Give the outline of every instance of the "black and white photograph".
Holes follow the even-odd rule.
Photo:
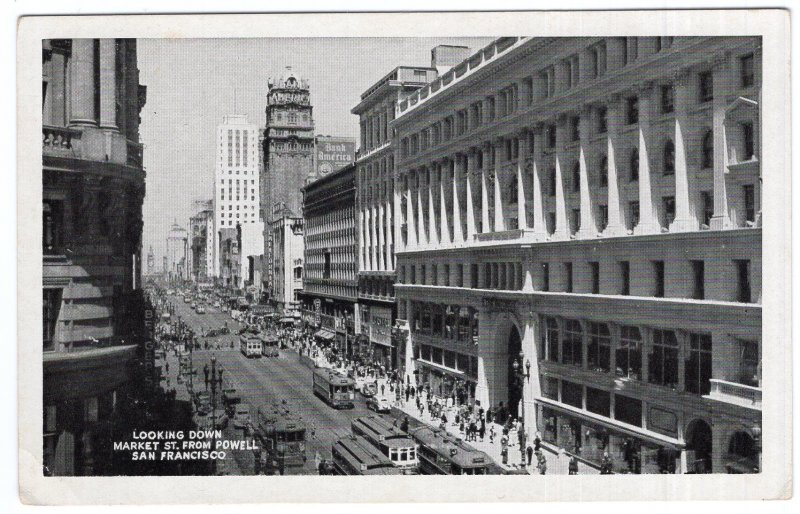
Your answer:
[[[342,485],[334,476],[368,476],[391,485],[422,475],[482,475],[466,479],[521,484],[622,484],[647,474],[665,484],[699,475],[753,475],[754,485],[769,465],[789,482],[784,395],[789,386],[789,314],[782,312],[767,338],[766,304],[780,302],[787,293],[767,285],[780,280],[790,248],[766,242],[767,227],[784,223],[769,209],[786,201],[788,140],[770,135],[789,109],[765,107],[788,82],[788,63],[767,72],[767,47],[788,56],[785,37],[756,30],[725,33],[716,26],[632,23],[633,12],[609,14],[601,34],[548,30],[485,16],[491,27],[453,33],[380,31],[392,14],[359,20],[374,33],[270,35],[270,14],[260,36],[196,37],[192,29],[160,37],[148,32],[35,30],[41,58],[41,160],[30,154],[29,201],[17,209],[30,225],[21,234],[41,281],[24,292],[37,312],[21,311],[31,328],[20,370],[37,367],[33,420],[40,419],[39,457],[26,464],[42,485],[67,477],[183,477],[254,477],[273,488],[294,475]],[[762,412],[771,401],[783,411],[770,429]]]

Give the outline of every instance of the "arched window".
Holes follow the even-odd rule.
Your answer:
[[[606,155],[603,155],[600,160],[599,167],[599,181],[601,187],[608,187],[608,159]]]
[[[572,188],[573,192],[578,192],[580,189],[580,167],[579,162],[576,162],[572,169]]]
[[[710,130],[708,130],[703,137],[702,142],[702,167],[705,169],[709,168],[713,168],[714,164],[714,155],[713,132]]]
[[[674,174],[675,170],[675,149],[674,144],[671,140],[667,140],[664,145],[663,152],[663,175],[669,175]]]
[[[630,171],[629,179],[631,182],[638,181],[639,177],[639,152],[638,148],[634,148],[631,153],[629,161],[629,165]]]

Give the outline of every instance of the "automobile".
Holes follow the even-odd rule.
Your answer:
[[[239,403],[234,406],[233,426],[236,428],[245,428],[250,422],[250,412],[249,405],[244,403]]]
[[[377,383],[373,381],[364,382],[359,390],[360,393],[363,397],[368,398],[374,397],[377,393],[378,388],[377,387]]]
[[[391,411],[391,405],[388,399],[383,397],[378,397],[374,396],[367,399],[366,404],[367,408],[379,413],[386,413]]]
[[[191,298],[188,296],[184,296],[184,303],[191,303]]]
[[[197,306],[196,310],[197,314],[205,314],[206,311],[204,307],[201,305],[202,306]]]
[[[216,301],[213,303],[213,307],[218,308],[220,308],[220,303],[219,301]]]

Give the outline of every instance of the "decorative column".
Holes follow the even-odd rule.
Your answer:
[[[580,226],[577,236],[582,239],[595,237],[597,233],[597,228],[594,213],[595,207],[590,188],[587,157],[587,153],[590,146],[590,128],[591,110],[590,106],[583,106],[580,111],[579,126],[580,139],[579,160],[579,174]],[[558,149],[561,151],[561,147],[559,143]],[[557,191],[559,190],[557,183]]]
[[[533,229],[537,240],[546,238],[548,234],[545,221],[544,182],[546,179],[546,172],[542,160],[542,139],[544,132],[542,125],[540,123],[534,127],[533,152]]]
[[[415,215],[416,197],[415,191],[416,179],[416,172],[408,172],[406,176],[407,178],[407,186],[406,190],[407,200],[407,217],[406,222],[408,247],[414,247],[418,246],[416,232],[417,228]]]
[[[438,167],[436,163],[432,163],[428,169],[428,219],[429,243],[434,246],[438,246],[439,241],[437,233],[437,221],[436,217],[434,193],[436,189],[435,184],[434,177],[437,173],[437,169]],[[441,177],[439,173],[439,178],[441,181]]]
[[[379,178],[376,187],[377,191],[376,200],[377,220],[376,218],[377,233],[376,250],[377,260],[375,269],[382,271],[386,271],[385,262],[385,253],[383,250],[385,244],[384,223],[383,225],[384,215],[383,190],[383,180],[382,175],[379,174]]]
[[[118,130],[116,123],[116,45],[114,39],[99,39],[100,59],[100,127],[114,130]]]
[[[669,227],[670,232],[678,232],[695,231],[699,229],[699,223],[694,211],[694,196],[692,192],[692,180],[689,167],[687,151],[690,123],[688,111],[692,96],[692,91],[690,87],[688,70],[682,70],[675,76],[675,124],[674,133],[675,155],[675,218]]]
[[[453,193],[453,239],[454,243],[463,243],[464,241],[461,218],[460,195],[463,161],[463,156],[460,154],[456,154],[451,161],[452,171]],[[469,202],[469,197],[466,201]]]
[[[378,173],[374,172],[371,177],[370,206],[370,226],[371,234],[370,238],[371,248],[371,270],[377,270],[379,265],[378,260],[379,249],[378,234],[380,222],[378,218],[378,208],[377,201],[379,193],[376,175],[377,177]]]
[[[97,124],[95,109],[95,96],[96,92],[94,86],[94,60],[95,56],[93,39],[72,39],[71,69],[71,84],[70,89],[71,95],[69,119],[70,126],[77,125],[93,125]]]
[[[565,186],[563,178],[563,170],[566,164],[565,145],[567,141],[567,125],[565,117],[561,116],[558,120],[556,127],[556,196],[556,207],[555,211],[556,221],[555,231],[553,235],[554,239],[559,239],[563,240],[569,238],[569,229],[567,221],[565,193]]]
[[[517,194],[518,228],[523,231],[529,228],[527,220],[527,214],[526,193],[527,189],[526,176],[526,163],[528,151],[528,135],[527,130],[523,130],[517,135],[519,143],[518,159],[517,164]]]
[[[467,239],[472,242],[477,231],[475,221],[476,219],[475,214],[473,190],[472,185],[473,180],[476,173],[476,155],[471,149],[468,154],[461,157],[466,163],[466,172],[464,175],[466,190],[466,217]]]
[[[713,77],[713,136],[714,158],[714,190],[713,194],[714,210],[709,226],[713,230],[720,230],[731,227],[731,221],[729,216],[726,177],[728,160],[728,146],[725,122],[728,97],[731,91],[731,87],[735,82],[729,56],[719,56],[714,60]]]
[[[402,199],[401,195],[405,195],[407,193],[399,186],[403,184],[403,178],[400,176],[392,173],[393,185],[393,199],[394,205],[392,222],[394,223],[393,238],[396,243],[396,251],[402,250],[405,244],[402,239],[402,223],[407,220],[402,220]],[[359,241],[359,245],[363,245],[363,242]]]
[[[387,169],[387,175],[388,179],[385,182],[386,186],[385,207],[386,216],[385,233],[385,239],[386,243],[385,254],[386,270],[391,271],[395,269],[393,258],[393,246],[395,242],[395,234],[392,229],[393,225],[393,221],[392,218],[397,216],[397,209],[392,210],[390,202],[393,194],[392,187],[393,183],[391,179],[392,175],[392,171]]]
[[[608,173],[608,225],[602,233],[607,236],[623,235],[625,226],[624,220],[626,216],[625,210],[620,193],[620,179],[617,169],[617,148],[620,144],[619,133],[622,122],[622,104],[620,94],[614,94],[609,100],[607,106],[607,132],[608,138],[607,151]]]
[[[422,246],[427,244],[427,238],[425,232],[425,213],[423,207],[423,200],[424,182],[423,184],[424,172],[423,168],[417,171],[417,181],[416,198],[417,204],[418,226],[417,240],[419,245]]]
[[[446,184],[447,180],[450,176],[450,165],[449,160],[445,159],[436,164],[439,170],[439,175],[440,215],[440,221],[441,243],[451,243],[451,238],[449,228],[449,219],[447,205],[447,195]],[[452,182],[452,187],[455,188],[455,179]]]
[[[639,107],[639,221],[634,230],[635,235],[651,234],[660,232],[656,208],[653,197],[653,187],[650,168],[650,145],[652,141],[651,123],[653,111],[653,84],[648,82],[639,91],[638,101]]]
[[[494,231],[504,231],[506,228],[505,223],[505,219],[503,195],[503,185],[502,176],[506,169],[501,167],[495,163],[494,170]],[[496,149],[502,146],[498,139],[494,147],[495,158],[497,154]]]
[[[481,174],[481,207],[482,223],[481,232],[484,233],[491,232],[490,220],[489,213],[490,209],[489,204],[488,183],[489,179],[489,160],[487,156],[488,153],[485,148],[479,151],[483,151],[482,167]]]

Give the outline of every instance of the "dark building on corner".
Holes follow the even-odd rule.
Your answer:
[[[137,351],[144,338],[142,313],[141,266],[142,203],[146,188],[139,135],[140,111],[145,102],[146,90],[139,82],[135,39],[63,39],[43,41],[42,53],[43,73],[43,249],[43,442],[44,474],[58,476],[110,474],[114,472],[111,445],[115,421],[137,381]]]

